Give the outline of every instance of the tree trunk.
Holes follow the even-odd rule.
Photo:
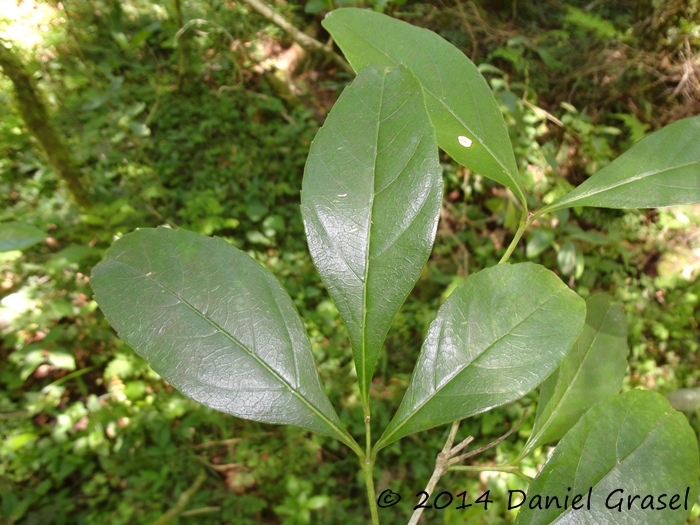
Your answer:
[[[45,153],[49,163],[56,171],[59,178],[65,185],[76,203],[84,207],[90,207],[90,202],[87,190],[77,166],[72,156],[60,137],[56,129],[50,121],[46,105],[32,78],[24,66],[21,59],[16,52],[6,46],[5,42],[0,39],[0,67],[4,73],[11,80],[14,87],[18,109],[27,127],[33,136],[37,139]]]

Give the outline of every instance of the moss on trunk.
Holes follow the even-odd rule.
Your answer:
[[[35,83],[17,53],[0,39],[0,68],[13,84],[18,109],[28,129],[37,140],[43,149],[49,163],[56,171],[60,179],[65,185],[76,203],[81,206],[90,207],[90,202],[87,189],[77,165],[56,129],[51,123],[46,105]]]

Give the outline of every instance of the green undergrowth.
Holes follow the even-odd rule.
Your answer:
[[[78,213],[13,111],[0,118],[0,220],[29,223],[49,233],[50,240],[24,251],[0,253],[0,429],[0,524],[149,524],[168,511],[204,468],[208,477],[185,509],[209,508],[207,513],[180,516],[178,524],[365,524],[364,488],[351,453],[333,440],[296,429],[247,422],[214,412],[182,397],[116,337],[93,302],[88,276],[113,240],[137,227],[167,225],[225,238],[267,266],[288,290],[305,322],[326,391],[353,435],[362,436],[364,428],[347,333],[307,253],[299,209],[299,192],[305,157],[325,111],[348,79],[322,75],[317,87],[290,104],[263,75],[251,72],[255,61],[213,24],[186,33],[186,52],[172,47],[177,26],[169,3],[125,2],[120,14],[111,2],[77,2],[69,22],[55,23],[29,65],[86,177],[95,206]],[[512,255],[513,262],[532,260],[553,269],[583,298],[605,289],[624,305],[629,321],[630,368],[625,388],[645,387],[665,393],[698,384],[697,331],[700,320],[699,248],[700,208],[691,206],[654,212],[575,209],[541,217]],[[532,39],[538,11],[520,11],[514,22],[504,21],[505,12],[480,11],[486,22],[472,30],[509,32],[511,40],[492,37],[476,58],[499,100],[535,208],[548,203],[613,159],[659,122],[660,108],[650,115],[591,97],[569,103],[551,83],[555,73],[572,74],[568,41],[552,27],[541,39]],[[386,427],[405,390],[424,335],[442,300],[468,275],[499,261],[517,225],[519,211],[504,189],[442,157],[446,194],[435,249],[418,283],[395,320],[380,359],[371,391],[376,429]],[[448,431],[440,428],[392,444],[377,458],[377,492],[390,489],[404,497],[396,507],[380,510],[383,523],[406,524]],[[493,506],[426,512],[425,524],[508,523],[514,515],[505,509],[508,489],[524,489],[520,479],[504,474],[449,473],[438,486],[455,494],[465,489],[474,498],[489,489]],[[517,432],[486,455],[474,457],[475,464],[498,464],[509,460],[528,438],[537,401],[536,394],[463,423],[458,438],[475,435],[475,446],[484,445],[511,429],[526,408],[530,412]],[[209,19],[227,29],[242,46],[286,41],[279,30],[237,6],[214,2],[183,2],[187,19]],[[585,18],[581,7],[571,2],[569,11],[556,11],[566,33],[591,41],[590,59],[612,41],[629,42],[622,13]],[[466,29],[445,23],[442,35],[468,51],[472,44]],[[302,6],[287,6],[284,14],[317,27],[312,16],[302,17]],[[11,108],[10,84],[0,76],[0,105]],[[548,450],[539,450],[523,470],[533,476]],[[408,14],[437,13],[437,18],[453,11],[408,5]],[[189,66],[184,82],[180,77],[180,54],[187,52]],[[689,414],[693,427],[700,432],[699,414]],[[468,12],[462,21],[478,24]],[[426,15],[424,26],[437,23]]]

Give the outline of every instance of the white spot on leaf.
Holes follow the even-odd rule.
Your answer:
[[[458,142],[463,146],[467,148],[471,147],[473,142],[472,141],[472,140],[465,136],[459,136],[458,138]]]

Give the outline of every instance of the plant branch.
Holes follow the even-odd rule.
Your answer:
[[[299,30],[260,0],[242,0],[257,12],[269,20],[289,34],[294,41],[304,48],[311,51],[319,51],[327,56],[347,72],[354,73],[354,71],[349,64],[329,47]]]
[[[184,23],[176,33],[174,37],[173,47],[176,48],[178,47],[178,42],[180,38],[190,27],[195,26],[199,27],[200,26],[207,24],[211,25],[220,30],[230,41],[231,45],[235,45],[235,39],[229,31],[219,24],[205,19],[192,19],[185,23]]]
[[[451,457],[458,453],[471,443],[474,439],[473,436],[469,436],[457,445],[455,446],[450,450],[448,455]]]
[[[516,431],[523,421],[527,411],[525,409],[518,423],[506,433],[491,443],[468,453],[458,456],[455,455],[465,448],[474,440],[473,436],[469,436],[461,442],[453,447],[453,443],[459,427],[460,421],[453,422],[451,429],[446,442],[442,450],[438,455],[436,459],[436,465],[432,475],[425,489],[428,494],[432,494],[440,478],[446,473],[451,470],[491,470],[509,472],[528,479],[517,467],[509,466],[483,467],[477,467],[455,466],[454,465],[464,459],[477,454],[495,446]],[[423,506],[415,510],[407,525],[417,525],[421,517],[423,510]]]
[[[451,466],[463,460],[478,454],[492,448],[497,445],[508,437],[518,429],[523,422],[524,418],[528,411],[527,409],[523,411],[520,419],[517,424],[512,427],[509,431],[492,442],[486,445],[462,455],[449,460],[449,465]]]
[[[193,483],[187,490],[180,495],[176,504],[176,505],[152,523],[150,525],[165,525],[170,523],[180,515],[181,515],[187,505],[194,494],[198,491],[202,484],[206,479],[206,472],[202,469]]]
[[[523,473],[518,467],[507,465],[502,465],[500,466],[450,466],[448,471],[461,471],[484,472],[504,472],[516,475],[527,482],[530,483],[534,480]]]
[[[427,485],[425,490],[428,494],[432,493],[440,478],[448,471],[450,458],[453,450],[460,450],[474,439],[470,436],[453,449],[452,446],[461,422],[456,420],[452,425],[448,438],[443,449],[438,455],[436,459],[436,465],[433,473]],[[407,525],[417,525],[425,508],[420,507],[416,509]]]
[[[373,468],[375,459],[372,455],[371,436],[371,420],[369,402],[363,405],[364,414],[366,447],[366,451],[365,455],[358,454],[361,463],[368,495],[368,501],[370,508],[371,516],[373,525],[379,525],[378,510],[375,490],[373,476]]]
[[[245,463],[214,464],[211,463],[201,456],[195,456],[196,459],[209,468],[216,471],[221,472],[226,472],[230,470],[234,470],[245,469]]]
[[[213,506],[211,507],[204,507],[183,512],[179,515],[182,517],[185,517],[203,514],[219,512],[222,508],[217,506]]]
[[[369,456],[364,457],[360,457],[360,461],[365,480],[367,491],[372,523],[372,525],[379,525],[378,509],[373,477],[373,467],[374,463]]]

